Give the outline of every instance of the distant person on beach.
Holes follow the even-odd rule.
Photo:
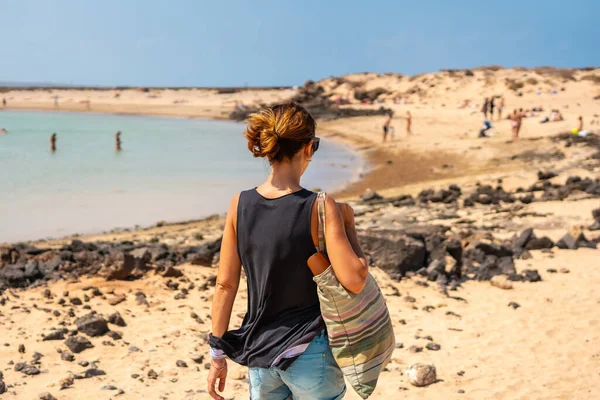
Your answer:
[[[517,141],[519,136],[523,115],[519,110],[515,109],[514,109],[513,113],[508,117],[511,119],[512,133],[512,137],[513,141]]]
[[[303,188],[299,182],[319,147],[319,138],[315,137],[316,123],[312,116],[299,104],[290,102],[264,108],[248,117],[245,135],[248,148],[254,157],[267,159],[271,166],[270,175],[264,183],[234,196],[230,203],[225,223],[215,289],[212,301],[212,331],[209,337],[210,365],[207,382],[209,396],[216,400],[224,399],[217,392],[224,392],[228,373],[227,358],[248,368],[250,398],[263,400],[306,399],[342,399],[346,391],[344,376],[333,356],[321,310],[314,276],[326,274],[330,265],[338,280],[351,295],[363,291],[367,277],[367,263],[359,245],[351,206],[339,204],[329,195],[323,196]],[[248,309],[239,329],[229,329],[233,307],[240,285],[242,268],[247,278]],[[327,250],[327,257],[319,250],[323,232]],[[356,330],[353,334],[362,337],[371,331]],[[319,219],[324,222],[325,229],[319,229]]]
[[[118,131],[115,135],[115,151],[119,152],[122,150],[121,143],[122,145],[121,138],[121,131]]]
[[[51,135],[50,142],[50,148],[52,152],[55,152],[56,150],[56,145],[57,135],[58,134],[54,133]]]
[[[581,136],[588,136],[586,135],[590,132],[584,130],[583,117],[581,116],[579,116],[578,121],[578,125],[576,129],[575,127],[572,131],[573,134],[577,134]]]
[[[3,98],[2,101],[3,108],[6,107],[7,103],[5,98]]]
[[[54,107],[57,108],[59,107],[58,100],[58,96],[54,96],[53,99],[54,97]]]
[[[484,100],[484,102],[481,111],[484,115],[484,119],[488,120],[489,103],[489,99],[486,97]]]
[[[385,142],[387,138],[389,129],[391,122],[392,118],[392,114],[388,114],[384,123],[383,128],[383,142]]]
[[[485,138],[489,137],[486,132],[492,128],[491,123],[487,120],[485,120],[482,128],[479,132],[479,138]]]
[[[504,97],[501,96],[498,100],[497,106],[498,112],[498,120],[501,120],[502,118],[502,112],[505,105],[505,102]],[[493,114],[491,117],[493,118]]]
[[[492,119],[493,119],[494,113],[495,101],[495,97],[492,97],[489,103],[489,118]]]
[[[411,124],[412,126],[412,116],[409,110],[406,113],[406,130],[407,136],[410,136],[412,133]]]

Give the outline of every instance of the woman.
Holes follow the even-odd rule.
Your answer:
[[[249,149],[255,157],[267,158],[273,168],[268,179],[258,187],[238,194],[231,201],[225,224],[212,311],[211,366],[208,378],[208,389],[212,399],[224,399],[214,390],[218,380],[218,391],[224,391],[227,372],[226,357],[249,367],[250,399],[281,400],[292,398],[300,400],[341,399],[346,390],[342,373],[332,356],[320,310],[316,287],[307,261],[329,263],[316,249],[318,242],[317,194],[300,187],[300,179],[319,146],[319,138],[315,137],[316,122],[303,107],[293,102],[266,108],[250,116],[245,134]],[[360,293],[366,283],[367,265],[359,246],[353,218],[353,211],[348,205],[336,203],[331,197],[326,197],[326,238],[329,259],[340,282],[349,291]],[[242,264],[248,281],[248,310],[240,329],[227,331],[239,283]]]

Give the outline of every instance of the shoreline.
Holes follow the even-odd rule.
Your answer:
[[[224,212],[217,212],[183,220],[163,220],[159,217],[145,224],[126,226],[114,226],[106,230],[76,231],[74,233],[60,234],[56,236],[38,237],[18,240],[10,239],[4,242],[0,242],[1,245],[8,245],[12,243],[35,243],[59,241],[69,238],[85,238],[93,236],[110,235],[116,233],[128,233],[148,230],[158,226],[183,226],[202,222],[213,218],[214,214],[224,219]],[[11,107],[3,109],[10,112],[70,113],[75,114],[100,114],[121,116],[128,115],[143,117],[148,117],[192,119],[238,123],[237,121],[216,116],[174,115],[170,113],[138,112],[119,112],[115,110],[95,109],[89,110],[74,108],[64,108],[60,109],[44,108]],[[349,153],[350,157],[358,159],[359,163],[355,166],[346,163],[331,165],[335,169],[348,169],[352,172],[350,179],[337,181],[333,184],[331,194],[347,190],[348,186],[356,183],[362,176],[367,167],[369,160],[355,147],[351,141],[337,139],[334,134],[332,141],[338,147]]]

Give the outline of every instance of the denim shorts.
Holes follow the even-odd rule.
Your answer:
[[[346,388],[343,375],[332,355],[327,336],[325,332],[313,340],[303,354],[296,359],[286,371],[276,368],[249,368],[250,392],[250,400],[335,400],[342,399],[346,392]]]

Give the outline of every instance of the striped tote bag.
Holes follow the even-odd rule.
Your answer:
[[[374,278],[369,274],[363,291],[359,294],[355,294],[345,289],[337,279],[332,267],[331,265],[325,271],[313,278],[317,285],[321,313],[326,324],[331,349],[335,359],[346,379],[363,399],[368,398],[374,391],[380,374],[390,359],[395,346],[395,339],[392,325],[387,307],[379,287]],[[325,253],[325,193],[319,193],[317,199],[319,222],[319,251]]]

